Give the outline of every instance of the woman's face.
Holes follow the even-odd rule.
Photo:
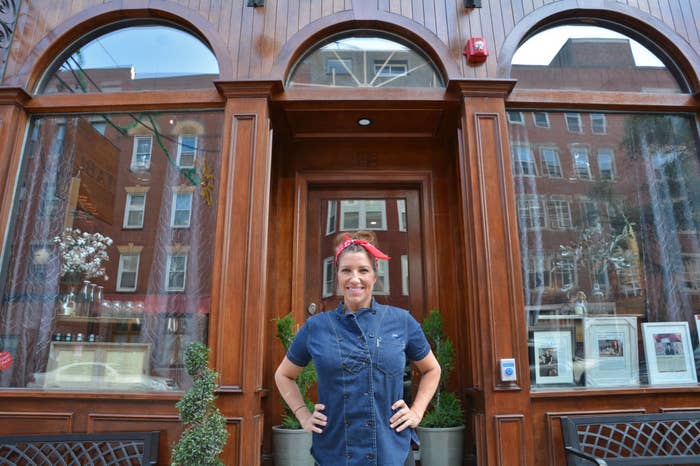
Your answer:
[[[337,276],[338,278],[338,285],[344,297],[344,302],[347,309],[351,312],[355,312],[360,309],[369,307],[371,303],[373,287],[376,281],[376,274],[372,266],[371,260],[369,256],[366,252],[360,251],[357,252],[349,251],[342,254],[339,259]]]

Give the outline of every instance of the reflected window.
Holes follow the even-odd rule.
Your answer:
[[[508,122],[511,124],[524,124],[524,121],[523,112],[512,111],[508,111],[507,114]]]
[[[336,230],[337,214],[337,200],[329,200],[327,204],[326,229],[326,235],[334,234]]]
[[[166,282],[166,291],[184,291],[185,289],[187,264],[187,253],[169,253],[167,256],[166,271],[167,269]]]
[[[327,298],[333,296],[334,292],[334,257],[331,256],[324,258],[322,266],[323,268],[323,282],[322,297]]]
[[[556,178],[561,178],[562,176],[561,162],[560,161],[559,155],[556,149],[548,148],[542,148],[540,152],[542,159],[542,165],[543,173],[548,176]]]
[[[132,193],[127,193],[124,218],[123,227],[126,228],[142,228],[143,225],[146,201],[146,192],[130,192]]]
[[[591,132],[595,135],[601,135],[607,133],[607,123],[605,114],[600,114],[598,113],[594,114],[590,114]]]
[[[55,61],[41,81],[38,90],[38,94],[69,93],[106,93],[151,90],[166,90],[211,88],[219,75],[217,60],[207,45],[190,33],[167,24],[143,24],[133,23],[122,28],[97,30],[79,40]]]
[[[581,133],[583,132],[581,119],[581,115],[578,113],[566,113],[565,118],[567,129],[570,132],[577,133]]]
[[[409,295],[409,278],[408,259],[408,255],[403,254],[405,255],[401,255],[401,261],[402,283],[402,293],[405,297]]]
[[[636,40],[638,33],[632,30],[624,34],[605,27],[577,24],[566,24],[547,28],[532,35],[521,44],[512,59],[511,77],[518,80],[517,87],[521,88],[651,92],[671,93],[686,92],[686,87],[675,64],[661,61],[663,54],[650,49]],[[647,39],[639,37],[645,44]]]
[[[550,124],[549,117],[547,112],[533,112],[533,121],[536,127],[543,128],[550,128]]]
[[[512,147],[513,152],[514,164],[513,168],[516,174],[527,176],[537,176],[534,154],[531,147],[516,145]]]
[[[192,381],[183,369],[183,356],[187,341],[206,342],[211,299],[211,277],[223,120],[223,110],[184,111],[161,110],[122,113],[102,111],[98,114],[38,115],[31,118],[27,133],[34,142],[26,145],[17,177],[12,209],[3,256],[0,340],[13,335],[21,351],[14,354],[12,367],[0,371],[0,387],[66,390],[172,391],[186,388]],[[196,135],[196,165],[186,170],[177,164],[179,135]],[[143,363],[126,368],[112,365],[115,374],[105,378],[94,363],[107,364],[119,356]],[[60,377],[73,362],[84,365],[89,383],[73,383]],[[188,128],[200,127],[198,132],[173,130],[176,121],[188,121]],[[91,347],[101,360],[88,361]],[[145,172],[132,170],[134,164],[149,167]]]
[[[193,135],[180,135],[178,138],[178,150],[177,163],[180,168],[193,168],[195,164],[197,147],[197,137]]]
[[[133,142],[133,151],[131,165],[131,171],[142,171],[150,169],[150,164],[152,148],[152,143],[153,141],[151,136],[135,136]]]
[[[405,199],[397,199],[397,209],[399,225],[399,231],[403,232],[407,231],[406,214],[406,203]]]
[[[355,230],[359,229],[376,230],[386,230],[386,200],[341,200],[340,205],[341,230]]]
[[[379,260],[377,263],[377,279],[373,291],[373,295],[389,296],[391,293],[389,281],[389,261],[383,260]]]
[[[351,88],[366,87],[444,87],[443,79],[433,63],[416,46],[401,38],[383,32],[368,30],[358,30],[344,33],[330,37],[313,46],[310,51],[295,65],[287,83],[289,87],[321,88],[336,87],[347,87]]]
[[[117,286],[117,291],[128,292],[135,291],[137,287],[138,272],[139,268],[140,254],[136,253],[126,253],[124,254],[120,254],[119,259],[118,277]]]
[[[688,326],[695,339],[695,317],[700,307],[700,215],[700,161],[695,116],[678,114],[578,113],[583,121],[606,128],[605,135],[594,129],[582,147],[579,133],[565,131],[543,132],[526,112],[526,125],[509,125],[510,143],[514,148],[526,143],[571,155],[572,176],[557,181],[546,177],[530,177],[515,170],[513,177],[518,213],[527,319],[529,325],[530,357],[532,384],[539,389],[581,386],[592,387],[653,385],[660,372],[668,371],[675,362],[685,368],[685,361],[660,361],[657,353],[645,346],[644,331],[654,325]],[[605,335],[619,342],[621,349],[614,352],[630,356],[612,361]],[[567,112],[548,111],[551,121],[564,121]],[[558,364],[542,362],[546,352],[560,358]],[[540,151],[543,168],[552,165],[552,157],[545,161],[545,151]],[[590,156],[597,174],[593,182]]]

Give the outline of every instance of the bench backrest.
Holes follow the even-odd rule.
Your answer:
[[[152,432],[101,433],[61,434],[11,436],[0,436],[0,465],[27,466],[73,466],[92,465],[96,466],[119,465],[129,466],[136,465],[142,466],[157,465],[160,432]]]
[[[668,460],[662,462],[663,458],[675,458],[670,464],[700,464],[700,411],[667,413],[561,417],[564,444],[606,460],[609,465],[622,464],[646,465],[669,464]],[[588,462],[577,463],[576,459],[570,456],[567,460],[569,466],[578,466],[578,464],[592,464]]]

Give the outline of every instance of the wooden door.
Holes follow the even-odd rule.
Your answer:
[[[379,261],[378,276],[374,291],[375,298],[378,302],[407,309],[420,321],[425,313],[424,272],[423,250],[422,245],[420,192],[418,188],[397,188],[375,189],[359,186],[348,186],[309,188],[306,207],[306,241],[304,287],[304,307],[310,314],[335,309],[341,297],[335,279],[334,255],[336,248],[335,243],[337,236],[344,232],[361,229],[374,231],[377,236],[379,248],[392,258],[388,261]]]

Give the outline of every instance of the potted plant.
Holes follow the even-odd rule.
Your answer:
[[[456,393],[447,391],[445,387],[450,374],[454,367],[454,348],[450,340],[445,337],[443,328],[442,317],[438,311],[433,308],[423,321],[422,327],[430,343],[442,370],[439,384],[435,394],[417,430],[420,441],[420,457],[422,466],[451,466],[463,463],[463,453],[464,411],[460,399]]]
[[[273,446],[274,462],[276,466],[314,466],[315,462],[310,452],[312,440],[312,434],[304,430],[287,403],[282,399],[283,412],[282,424],[273,427]],[[282,344],[286,352],[295,337],[295,321],[290,313],[284,317],[276,319],[277,332],[276,337]],[[316,381],[316,373],[311,362],[300,373],[296,381],[302,395],[304,402],[311,412],[315,404],[309,399],[308,392],[311,387]]]
[[[172,449],[172,466],[188,466],[192,465],[211,466],[224,464],[218,457],[222,452],[228,437],[228,432],[225,426],[225,419],[214,403],[218,374],[208,367],[209,348],[199,342],[193,342],[187,348],[185,355],[185,364],[187,372],[193,379],[193,384],[176,404],[185,428],[177,444]]]

